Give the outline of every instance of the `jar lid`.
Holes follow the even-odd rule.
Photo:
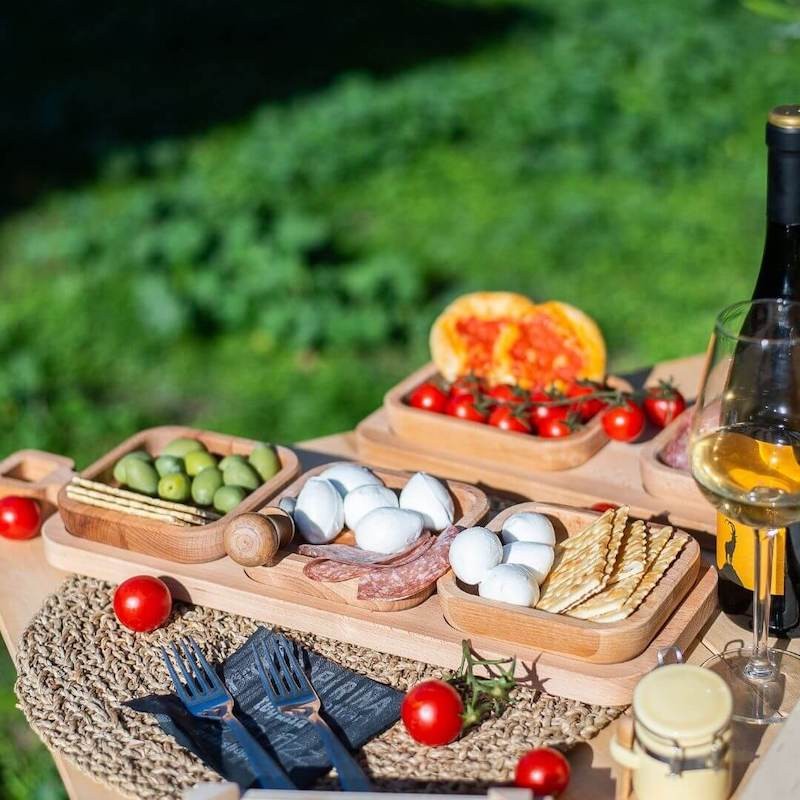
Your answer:
[[[633,699],[634,715],[651,733],[669,740],[677,740],[681,746],[689,746],[710,740],[715,734],[729,724],[732,712],[732,698],[730,690],[721,677],[715,673],[696,665],[672,664],[654,670],[642,679],[635,688]]]

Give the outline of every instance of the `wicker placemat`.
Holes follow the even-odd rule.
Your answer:
[[[102,581],[78,576],[68,579],[44,605],[25,632],[20,645],[16,689],[22,711],[46,744],[100,781],[136,798],[179,798],[182,791],[200,781],[218,780],[218,776],[161,730],[153,718],[127,709],[120,704],[129,698],[170,691],[169,681],[156,646],[187,634],[195,636],[212,662],[219,662],[237,649],[260,623],[209,608],[177,604],[168,625],[150,634],[131,634],[117,623],[111,605],[113,586]],[[564,748],[592,737],[619,715],[620,709],[588,705],[518,688],[512,704],[500,718],[490,720],[451,746],[432,749],[416,746],[399,723],[365,746],[360,757],[379,787],[399,791],[482,791],[486,786],[510,780],[517,757],[528,748],[547,743]],[[327,657],[365,675],[405,690],[424,677],[440,677],[443,671],[419,662],[383,654],[317,636],[286,631],[291,636]]]

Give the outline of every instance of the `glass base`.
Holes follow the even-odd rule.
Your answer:
[[[739,648],[726,651],[705,661],[702,666],[720,675],[728,685],[733,695],[733,720],[751,724],[764,725],[784,722],[800,699],[800,656],[787,651],[772,649],[768,650],[770,662],[775,668],[773,677],[762,679],[749,678],[744,673],[752,651],[748,648]]]

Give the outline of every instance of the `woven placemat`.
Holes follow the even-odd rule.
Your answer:
[[[45,603],[23,635],[18,656],[17,697],[26,718],[48,746],[103,783],[135,798],[179,798],[183,791],[198,782],[220,778],[160,729],[154,718],[123,708],[122,701],[154,693],[168,693],[172,688],[156,647],[185,634],[195,636],[213,663],[220,662],[241,646],[259,622],[205,607],[177,604],[168,625],[150,634],[132,634],[118,625],[112,609],[113,585],[77,575],[67,580]],[[620,714],[620,710],[560,699],[523,687],[515,691],[512,704],[500,718],[491,719],[449,746],[429,750],[412,742],[400,722],[365,746],[359,757],[379,787],[394,791],[483,791],[487,785],[510,781],[518,755],[531,747],[548,744],[564,748],[591,738]],[[416,661],[386,655],[318,636],[284,630],[286,634],[334,661],[404,691],[424,677],[441,677],[443,671]],[[322,785],[334,783],[330,775]]]

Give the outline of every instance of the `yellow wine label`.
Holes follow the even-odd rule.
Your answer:
[[[755,551],[757,540],[757,533],[755,529],[734,522],[720,514],[717,514],[716,561],[720,575],[747,589],[752,590],[754,586],[755,568]],[[786,529],[780,529],[776,534],[770,591],[772,595],[784,595],[784,588]]]

